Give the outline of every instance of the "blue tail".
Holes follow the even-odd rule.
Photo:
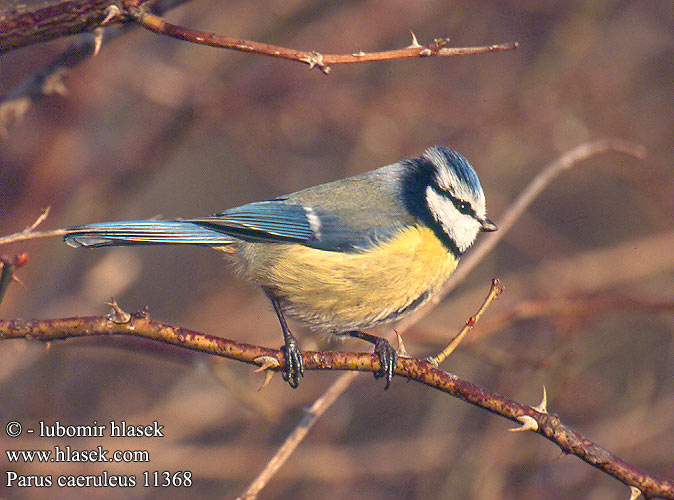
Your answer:
[[[225,245],[233,243],[235,239],[222,233],[190,222],[172,221],[133,221],[101,223],[79,226],[68,229],[68,233],[63,240],[72,247],[93,247],[145,245],[162,244]]]

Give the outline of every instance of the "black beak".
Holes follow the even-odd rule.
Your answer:
[[[480,220],[481,228],[482,231],[487,232],[492,232],[497,230],[498,228],[494,222],[493,222],[489,219],[485,217],[484,219]]]

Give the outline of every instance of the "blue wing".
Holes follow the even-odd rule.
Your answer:
[[[247,241],[278,241],[293,242],[320,249],[347,252],[368,248],[385,239],[401,229],[401,224],[380,224],[362,229],[348,222],[363,217],[363,209],[331,211],[295,203],[285,197],[272,200],[257,202],[233,208],[212,216],[195,219],[189,219],[185,221]]]
[[[312,239],[313,231],[305,210],[301,205],[292,205],[283,203],[279,200],[271,200],[252,203],[230,209],[212,216],[190,219],[186,221],[214,231],[231,235],[242,239],[270,241],[290,241],[300,243],[306,243]]]

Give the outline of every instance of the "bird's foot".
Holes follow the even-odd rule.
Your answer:
[[[359,331],[351,331],[344,334],[366,341],[374,345],[374,352],[378,355],[380,362],[380,368],[374,375],[376,379],[384,378],[385,382],[385,390],[389,389],[397,364],[398,355],[396,351],[391,345],[387,339]]]
[[[285,345],[281,347],[285,360],[284,366],[282,370],[282,377],[284,381],[288,382],[292,388],[297,388],[304,373],[304,368],[303,355],[300,349],[297,341],[293,335],[289,332],[285,339]]]

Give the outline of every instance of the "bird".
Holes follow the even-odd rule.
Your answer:
[[[480,232],[496,231],[497,227],[486,215],[485,196],[477,175],[464,156],[448,147],[432,146],[419,156],[405,159],[369,172],[311,187],[272,199],[253,202],[204,217],[168,220],[143,220],[87,224],[69,228],[63,240],[72,247],[93,247],[187,244],[211,247],[226,254],[241,276],[261,288],[269,299],[281,325],[285,362],[281,369],[283,379],[296,389],[304,375],[303,356],[297,340],[285,321],[288,316],[311,328],[344,337],[358,338],[373,344],[381,366],[374,376],[385,379],[385,389],[389,388],[397,363],[397,352],[386,339],[362,331],[378,325],[397,321],[421,306],[437,293],[456,267],[462,254],[472,245]]]

